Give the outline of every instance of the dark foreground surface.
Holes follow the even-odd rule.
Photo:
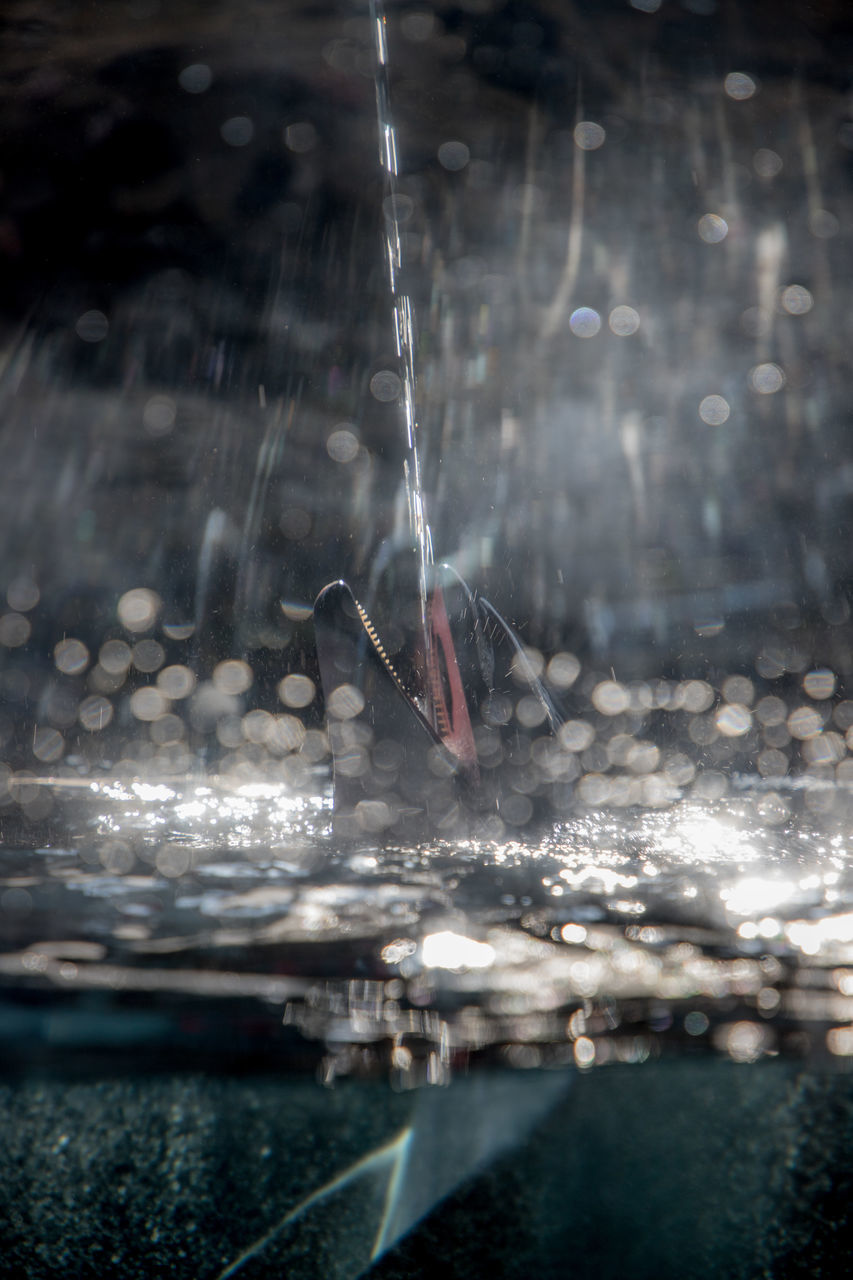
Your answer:
[[[804,1073],[780,1062],[749,1066],[697,1057],[590,1072],[481,1072],[443,1087],[396,1094],[384,1083],[350,1082],[330,1091],[301,1076],[116,1073],[108,1064],[84,1078],[55,1069],[39,1077],[6,1079],[0,1088],[0,1216],[3,1222],[2,1276],[245,1277],[469,1277],[742,1277],[843,1275],[853,1240],[849,1203],[853,1169],[853,1094],[848,1073]],[[485,1134],[496,1127],[506,1131],[502,1150]]]

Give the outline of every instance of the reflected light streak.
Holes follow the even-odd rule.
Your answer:
[[[422,957],[424,965],[428,968],[440,968],[458,972],[470,969],[482,969],[491,967],[496,958],[495,949],[490,945],[447,930],[424,937],[422,944]]]
[[[743,832],[732,826],[710,817],[688,819],[678,824],[674,836],[665,838],[661,842],[668,852],[692,854],[702,862],[729,861],[736,859],[754,860],[758,856],[755,849],[747,841]]]
[[[793,881],[773,879],[755,876],[745,878],[721,890],[720,896],[729,911],[736,915],[747,916],[759,915],[767,916],[791,898],[797,890]]]

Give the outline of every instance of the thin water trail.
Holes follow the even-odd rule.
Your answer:
[[[427,515],[422,475],[417,414],[415,363],[415,317],[412,299],[405,289],[402,271],[402,248],[400,234],[400,216],[403,205],[398,188],[399,167],[396,130],[392,118],[388,69],[387,23],[381,0],[371,0],[371,14],[375,45],[375,80],[380,159],[384,172],[385,197],[383,202],[385,258],[391,296],[396,350],[400,366],[401,398],[405,428],[406,450],[404,472],[411,534],[417,559],[418,589],[422,637],[427,666],[430,658],[431,638],[427,615],[427,594],[433,559],[432,537]]]

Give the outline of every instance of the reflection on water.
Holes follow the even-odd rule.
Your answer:
[[[6,853],[2,902],[12,943],[0,961],[6,979],[63,992],[172,992],[252,999],[323,1048],[322,1075],[390,1071],[399,1086],[440,1081],[477,1056],[524,1066],[642,1061],[677,1045],[711,1046],[742,1062],[768,1054],[847,1055],[853,1018],[853,905],[848,792],[823,782],[817,814],[807,786],[771,790],[759,779],[742,779],[737,794],[717,802],[691,796],[646,810],[587,810],[541,830],[504,838],[399,846],[360,840],[343,847],[331,837],[329,799],[277,785],[208,779],[202,783],[92,782],[70,788],[46,781],[67,837],[65,846]]]

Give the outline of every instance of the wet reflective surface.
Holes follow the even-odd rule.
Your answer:
[[[648,0],[600,5],[471,0],[455,5],[196,5],[134,0],[91,18],[50,4],[13,3],[3,27],[0,391],[0,1030],[11,1274],[233,1275],[314,1274],[480,1274],[469,1222],[497,1275],[623,1275],[626,1256],[638,1275],[692,1275],[827,1274],[849,1251],[849,1062],[853,1054],[853,735],[848,328],[851,124],[845,9]],[[325,584],[344,577],[367,608],[394,665],[413,652],[432,560],[448,562],[518,629],[526,664],[473,708],[475,764],[493,799],[450,838],[409,830],[392,757],[348,686],[323,694],[310,610]],[[368,778],[377,794],[332,828],[332,748],[355,790]],[[448,780],[436,774],[423,805],[444,806]],[[551,734],[532,676],[560,712]],[[224,1187],[236,1187],[226,1225],[214,1223]]]

